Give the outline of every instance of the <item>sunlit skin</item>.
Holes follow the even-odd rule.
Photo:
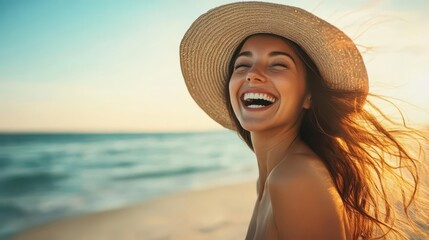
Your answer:
[[[270,36],[254,36],[245,43],[234,65],[234,71],[229,83],[231,98],[231,102],[235,113],[243,128],[249,131],[277,131],[294,124],[305,108],[309,108],[310,104],[310,93],[307,94],[304,70],[304,66],[292,49],[281,40]],[[244,92],[253,92],[266,93],[276,98],[276,102],[270,106],[270,108],[264,111],[252,111],[241,104],[240,98]]]
[[[300,125],[304,112],[311,107],[311,96],[306,84],[304,65],[291,46],[281,39],[270,35],[256,35],[249,38],[244,44],[234,64],[234,70],[229,83],[230,99],[234,112],[242,127],[250,132],[259,168],[259,179],[257,185],[257,191],[258,195],[246,239],[332,239],[349,239],[346,233],[348,225],[344,217],[344,211],[342,202],[334,186],[329,173],[319,157],[299,138],[298,134]],[[276,101],[267,107],[250,108],[243,102],[243,93],[263,93]]]

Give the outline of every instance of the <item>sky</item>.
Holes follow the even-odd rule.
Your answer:
[[[92,0],[37,0],[33,1],[15,0],[0,0],[0,131],[37,132],[154,132],[218,130],[222,128],[199,109],[187,92],[180,69],[179,54],[179,44],[187,29],[198,16],[212,8],[232,1],[213,0],[209,1],[187,0],[178,1],[122,0]],[[407,102],[397,102],[411,123],[422,124],[429,122],[429,25],[429,2],[425,0],[346,1],[342,0],[292,0],[288,1],[271,1],[301,7],[315,14],[340,28],[354,40],[362,52],[368,70],[371,92],[400,99]]]

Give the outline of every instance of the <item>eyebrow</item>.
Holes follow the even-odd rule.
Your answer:
[[[295,64],[296,64],[295,59],[289,54],[285,52],[275,51],[273,52],[272,52],[268,55],[271,56],[277,56],[282,55],[286,56],[291,59],[294,63]]]
[[[249,51],[243,51],[245,52],[240,52],[237,57],[238,58],[242,56],[251,57],[252,55],[253,54]]]
[[[285,52],[277,51],[276,51],[269,53],[270,58],[271,57],[273,56],[277,56],[281,55],[285,56],[289,58],[293,61],[294,64],[296,64],[295,59],[289,54]],[[237,59],[242,56],[251,57],[252,55],[253,54],[249,51],[245,51],[240,53],[239,53],[236,59]]]

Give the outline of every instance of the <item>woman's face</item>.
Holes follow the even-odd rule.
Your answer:
[[[246,130],[251,132],[267,130],[277,128],[291,127],[301,119],[300,117],[303,109],[309,109],[311,102],[311,98],[306,86],[304,65],[291,46],[280,38],[269,35],[256,35],[247,39],[242,48],[234,64],[234,69],[229,84],[229,88],[231,103],[234,112],[242,127]]]

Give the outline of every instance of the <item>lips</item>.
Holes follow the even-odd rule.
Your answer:
[[[267,107],[271,105],[277,101],[277,98],[271,94],[258,92],[246,92],[241,96],[241,100],[244,105],[249,108],[256,109]]]

